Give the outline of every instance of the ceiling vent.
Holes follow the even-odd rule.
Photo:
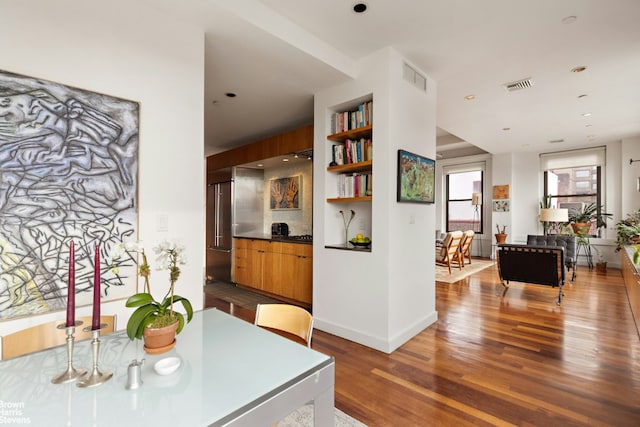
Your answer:
[[[405,62],[403,65],[403,78],[414,86],[422,91],[426,92],[426,77],[421,74],[415,69],[411,66]]]
[[[512,92],[520,90],[529,88],[533,86],[533,81],[529,78],[519,80],[503,84],[503,86],[507,92]]]

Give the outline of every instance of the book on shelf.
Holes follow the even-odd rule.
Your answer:
[[[357,173],[352,174],[344,174],[338,175],[337,186],[337,198],[348,198],[369,196],[372,195],[372,174],[370,173],[363,174]]]
[[[363,161],[372,160],[372,144],[371,139],[362,138],[358,140],[346,139],[344,143],[337,143],[332,146],[333,150],[332,160],[338,165],[358,163]]]
[[[373,110],[372,105],[373,101],[368,101],[357,106],[355,110],[334,113],[331,117],[331,134],[341,133],[349,130],[361,128],[372,124]]]

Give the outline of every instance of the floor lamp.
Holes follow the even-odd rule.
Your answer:
[[[544,222],[548,222],[551,226],[549,228],[553,227],[554,229],[558,227],[558,223],[564,223],[568,222],[568,209],[561,209],[549,208],[547,209],[540,209],[540,221]],[[545,228],[545,235],[549,234],[547,228]],[[556,232],[557,235],[557,229]]]
[[[472,204],[474,207],[474,216],[473,220],[474,228],[474,233],[481,231],[476,229],[476,224],[479,224],[480,218],[480,214],[479,210],[482,203],[482,193],[476,192],[478,193],[472,193]],[[483,240],[479,239],[480,253],[480,257],[482,257],[482,241]]]

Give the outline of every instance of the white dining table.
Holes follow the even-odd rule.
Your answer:
[[[58,347],[0,362],[0,424],[43,426],[219,426],[269,426],[310,401],[314,403],[314,426],[332,426],[334,422],[334,389],[335,363],[333,358],[215,309],[208,309],[194,313],[193,319],[177,337],[176,346],[169,352],[158,355],[145,354],[141,341],[130,341],[123,331],[100,337],[99,370],[113,372],[113,377],[103,384],[88,388],[78,387],[76,383],[54,384],[50,380],[67,368],[66,346]],[[75,367],[91,371],[92,357],[90,340],[75,344],[73,363]],[[134,390],[126,389],[129,363],[144,359],[141,371],[142,385]],[[179,357],[181,365],[172,375],[159,375],[152,369],[156,362],[167,357]]]

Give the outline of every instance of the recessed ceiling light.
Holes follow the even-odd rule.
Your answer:
[[[585,127],[592,127],[592,124],[586,124]]]
[[[577,20],[577,16],[571,15],[572,16],[567,16],[562,19],[561,22],[564,24],[569,24],[573,23]]]
[[[512,129],[509,127],[505,127],[501,129],[504,131],[508,131]]]
[[[579,73],[585,71],[587,67],[585,66],[578,66],[571,69],[571,72],[575,73]]]
[[[219,103],[219,101],[217,100],[213,100],[212,103],[214,105],[218,105]]]
[[[564,142],[564,139],[557,139],[553,140],[551,140],[548,142],[554,144],[556,143],[560,143]]]
[[[283,158],[282,160],[283,162],[287,162],[290,160],[287,158]]]
[[[588,96],[587,94],[582,94],[578,96],[579,100],[581,98],[584,98]]]
[[[592,115],[592,113],[588,112],[584,113],[581,115],[584,117],[588,117]]]
[[[463,98],[466,100],[473,100],[475,99],[475,95],[471,94],[466,96]]]
[[[224,96],[230,97],[228,98],[233,98],[237,96],[237,94],[232,92],[228,92],[224,94],[226,95]]]
[[[359,14],[364,13],[367,9],[367,4],[362,2],[358,2],[353,5],[353,10],[354,12]]]
[[[260,163],[261,164],[257,164],[257,167],[263,167],[264,165]]]

